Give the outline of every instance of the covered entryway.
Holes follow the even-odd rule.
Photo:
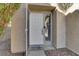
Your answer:
[[[28,9],[28,18],[27,22],[28,20],[27,26],[28,24],[27,29],[28,27],[27,31],[28,29],[27,33],[28,37],[27,36],[28,42],[27,41],[28,45],[28,52],[29,50],[28,54],[31,53],[32,54],[33,50],[32,52],[30,51],[34,49],[35,50],[39,50],[39,49],[43,51],[43,50],[49,48],[47,49],[51,49],[53,46],[53,41],[54,41],[52,37],[52,25],[51,27],[52,23],[52,14],[55,9],[55,7],[49,6],[45,6],[39,5],[29,4],[28,7],[29,11]],[[47,26],[48,26],[46,30],[45,27]],[[47,36],[47,37],[46,39],[45,32]],[[44,31],[47,30],[47,32]],[[40,51],[39,51],[37,52],[42,52]]]

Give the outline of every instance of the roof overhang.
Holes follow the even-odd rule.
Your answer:
[[[47,11],[52,11],[56,8],[54,6],[50,6],[42,5],[36,5],[28,4],[28,8],[32,11],[38,12]]]

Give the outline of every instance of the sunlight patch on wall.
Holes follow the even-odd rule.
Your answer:
[[[56,11],[57,10],[65,15],[65,16],[69,14],[69,13],[73,13],[75,10],[79,10],[79,4],[77,3],[58,3],[60,4],[55,3],[53,4],[51,4],[51,6],[55,6],[56,7]],[[61,5],[63,6],[59,6],[59,4]]]
[[[65,12],[74,4],[72,3],[58,3],[58,7],[63,11]]]
[[[65,15],[66,15],[67,11],[68,13],[68,9],[70,9],[73,5],[73,3],[57,3],[55,4],[51,4],[51,6],[55,6],[57,10]]]

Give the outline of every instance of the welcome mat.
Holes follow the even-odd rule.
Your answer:
[[[47,56],[79,56],[70,50],[66,48],[62,48],[62,49],[50,50],[45,50],[46,57]]]

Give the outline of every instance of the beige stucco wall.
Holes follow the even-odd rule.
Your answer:
[[[75,11],[74,13],[67,15],[66,20],[66,36],[67,44],[67,48],[78,54],[79,54],[79,11]]]
[[[57,12],[57,48],[65,48],[66,46],[66,38],[65,35],[66,37],[66,32],[65,19],[65,15],[58,11]]]
[[[24,52],[26,49],[26,35],[24,34],[26,34],[25,30],[26,26],[26,8],[25,4],[22,4],[20,8],[15,14],[12,19],[12,23],[11,34],[11,52],[13,53]]]
[[[65,19],[65,15],[60,12],[57,10],[56,10],[52,12],[52,19],[53,17],[52,22],[52,41],[54,42],[52,42],[54,46],[54,47],[59,48],[65,48],[66,46],[66,36],[65,38],[66,34],[66,30]]]

